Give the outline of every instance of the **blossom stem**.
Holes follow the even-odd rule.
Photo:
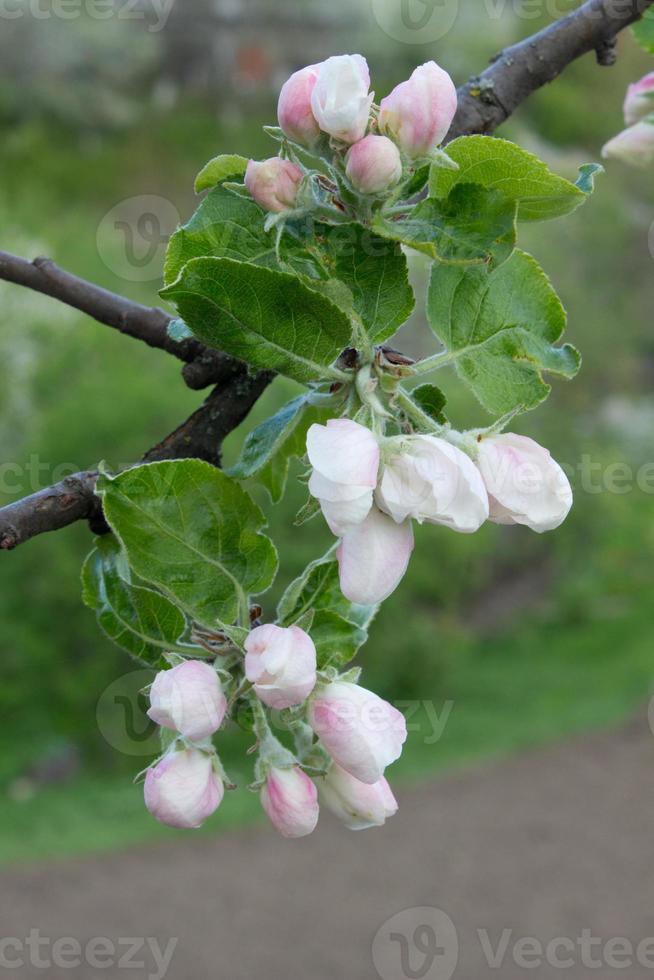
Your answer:
[[[437,370],[450,364],[456,361],[461,352],[457,351],[442,351],[417,362],[412,368],[412,373],[417,374],[422,374],[427,373],[433,370]]]
[[[443,433],[448,427],[440,425],[417,405],[410,396],[410,394],[400,387],[393,396],[392,400],[404,413],[412,422],[416,423],[421,430],[434,433]]]

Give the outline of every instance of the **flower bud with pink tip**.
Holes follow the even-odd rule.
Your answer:
[[[642,121],[624,130],[607,143],[602,150],[602,157],[620,160],[624,163],[644,169],[654,166],[654,124],[647,121]]]
[[[261,804],[272,823],[282,836],[289,838],[303,837],[313,832],[317,824],[319,813],[316,787],[313,782],[298,766],[290,768],[272,768],[269,773],[260,793]]]
[[[210,736],[218,730],[225,715],[227,704],[217,673],[209,664],[199,661],[185,661],[172,668],[158,673],[150,689],[150,707],[147,714],[157,724],[176,731],[191,741],[198,741]]]
[[[554,461],[547,450],[528,437],[509,433],[483,438],[479,444],[478,465],[489,495],[490,520],[499,524],[524,524],[539,533],[557,528],[563,521],[571,508],[573,496],[569,481],[559,464]]]
[[[320,64],[308,66],[292,74],[282,87],[279,96],[277,111],[279,125],[288,138],[304,146],[310,147],[314,145],[320,135],[320,129],[313,114],[311,103],[311,96],[317,80]]]
[[[309,724],[332,759],[349,774],[364,783],[373,784],[380,780],[386,767],[398,759],[407,736],[406,722],[401,712],[369,690],[347,681],[337,680],[320,687],[310,701],[307,714]]]
[[[624,116],[626,124],[630,126],[638,122],[646,116],[654,112],[654,72],[651,72],[635,83],[629,85],[624,104]]]
[[[279,213],[294,208],[296,204],[299,188],[303,178],[303,171],[299,166],[291,161],[278,157],[273,157],[261,162],[250,160],[247,166],[244,180],[247,189],[257,203],[267,211]]]
[[[319,779],[318,788],[320,801],[350,830],[360,830],[384,825],[386,819],[397,813],[398,805],[387,780],[383,777],[373,784],[363,783],[333,762],[325,777]]]
[[[311,105],[313,114],[321,130],[334,138],[346,143],[354,143],[364,136],[367,128],[373,96],[369,94],[370,78],[367,62],[360,54],[330,57],[319,66],[318,76],[311,94]]]
[[[380,454],[378,441],[370,430],[349,419],[331,419],[324,425],[314,424],[309,428],[307,436],[307,453],[313,469],[309,482],[309,491],[320,503],[323,514],[332,532],[339,536],[349,528],[364,521],[372,506],[374,489],[376,485]]]
[[[378,507],[399,524],[409,518],[447,526],[459,532],[470,533],[477,531],[489,516],[488,495],[478,470],[468,455],[445,440],[430,434],[390,438],[385,445],[382,476],[374,496]]]
[[[281,709],[302,703],[312,691],[316,682],[316,649],[309,635],[297,626],[284,628],[269,623],[252,629],[245,642],[245,673],[261,701],[272,708]]]
[[[391,140],[384,136],[370,134],[351,146],[346,155],[346,175],[355,189],[365,194],[379,194],[396,185],[402,177],[402,163],[398,148]]]
[[[457,91],[449,74],[438,66],[433,60],[416,68],[409,79],[399,84],[380,104],[379,129],[398,143],[402,151],[411,158],[426,157],[442,143],[449,130],[457,108]]]
[[[224,794],[223,782],[214,767],[214,755],[190,746],[182,751],[171,751],[147,772],[144,787],[144,798],[147,809],[159,822],[171,827],[192,829],[197,828],[219,807]]]

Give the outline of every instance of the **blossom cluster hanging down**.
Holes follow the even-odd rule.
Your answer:
[[[273,826],[286,838],[310,835],[323,806],[353,830],[380,826],[398,810],[385,770],[400,758],[408,730],[402,712],[359,683],[361,668],[352,666],[380,604],[400,585],[414,548],[414,523],[439,526],[432,534],[476,533],[487,521],[549,532],[562,524],[572,505],[572,490],[562,467],[530,437],[505,431],[516,415],[536,407],[550,392],[543,373],[573,378],[581,359],[572,345],[557,345],[565,326],[565,310],[537,261],[516,247],[518,221],[557,218],[585,203],[600,167],[588,163],[574,184],[513,143],[488,137],[462,137],[441,148],[457,111],[457,91],[448,73],[430,60],[376,103],[367,62],[358,54],[336,56],[293,73],[280,90],[277,127],[265,127],[279,154],[259,162],[228,154],[214,158],[198,175],[196,190],[207,193],[193,217],[169,241],[162,296],[177,307],[171,338],[193,338],[246,362],[253,371],[270,370],[303,385],[302,393],[247,434],[238,462],[225,473],[200,460],[162,461],[99,477],[98,490],[111,534],[99,539],[84,568],[84,597],[109,635],[155,669],[147,714],[160,728],[162,752],[144,774],[146,808],[162,823],[178,828],[197,828],[219,807],[232,783],[219,756],[223,731],[235,723],[252,738],[253,789]],[[258,480],[274,503],[281,498],[292,458],[301,459],[309,495],[295,522],[304,526],[321,512],[336,540],[325,555],[315,559],[284,591],[274,612],[264,604],[280,563],[262,511],[248,493],[247,481]],[[430,264],[426,319],[440,346],[418,363],[387,345],[416,304],[406,262],[412,249]],[[421,376],[450,367],[493,421],[474,430],[460,432],[444,415],[445,395]],[[645,81],[628,96],[628,122],[639,125]]]

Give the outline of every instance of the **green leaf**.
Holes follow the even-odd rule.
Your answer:
[[[542,372],[547,371],[569,378],[577,373],[580,363],[579,353],[570,344],[559,348],[553,346],[565,329],[566,317],[562,304],[538,263],[530,255],[517,250],[509,260],[494,271],[478,268],[459,268],[435,265],[432,270],[427,303],[427,315],[432,328],[446,348],[445,363],[455,362],[458,374],[470,387],[488,412],[500,414],[519,408],[532,408],[547,397],[551,387],[542,380]]]
[[[639,44],[650,54],[654,55],[654,11],[651,7],[644,14],[641,20],[637,21],[632,27],[634,35]]]
[[[294,519],[294,526],[301,526],[316,517],[320,510],[320,505],[318,500],[309,494],[309,495],[305,503],[299,509]]]
[[[425,165],[418,165],[411,175],[407,179],[401,188],[400,199],[406,199],[417,194],[423,189],[428,182],[430,170],[430,164]]]
[[[198,338],[208,345],[231,354],[259,368],[271,369],[301,382],[341,376],[330,366],[351,340],[351,325],[346,315],[328,299],[306,286],[295,276],[227,259],[197,258],[187,264],[176,282],[162,291],[161,295],[176,303],[181,316]]]
[[[238,196],[222,186],[217,186],[201,202],[189,222],[172,235],[168,244],[164,268],[164,283],[168,285],[176,280],[185,264],[193,258],[211,256],[252,262],[271,266],[275,264],[274,236],[264,231],[265,212],[251,199]]]
[[[102,497],[105,516],[125,549],[130,566],[135,573],[158,588],[181,607],[193,620],[210,628],[234,622],[239,612],[246,618],[248,593],[261,593],[271,585],[277,569],[277,554],[270,539],[258,532],[266,524],[262,512],[242,488],[219,470],[200,460],[188,459],[140,465],[113,478],[102,475],[98,481],[98,491]]]
[[[446,402],[446,398],[444,394],[439,388],[432,384],[426,383],[412,389],[410,393],[411,397],[417,404],[422,411],[439,424],[445,424],[447,419],[443,411]]]
[[[371,343],[378,344],[392,336],[411,314],[415,302],[413,292],[409,283],[407,261],[398,244],[381,237],[357,223],[332,226],[316,226],[316,249],[326,275],[338,280],[346,286],[352,296],[352,307],[363,323]]]
[[[513,250],[516,236],[516,203],[495,190],[489,190],[474,184],[457,184],[446,199],[427,198],[396,221],[391,221],[378,217],[374,229],[384,236],[396,239],[444,263],[469,264],[501,263],[507,259]],[[439,173],[452,173],[440,169]]]
[[[307,221],[288,221],[279,243],[280,267],[276,252],[276,233],[264,231],[265,212],[249,197],[242,197],[219,185],[205,197],[190,220],[171,237],[166,254],[164,281],[167,286],[174,282],[187,262],[198,257],[229,258],[283,271],[291,271],[306,278],[306,284],[314,288],[328,291],[329,298],[348,313],[353,309],[365,324],[373,344],[393,334],[411,313],[414,301],[409,283],[406,259],[397,244],[381,238],[356,223],[333,226]]]
[[[220,155],[214,158],[205,165],[196,177],[194,188],[197,193],[212,187],[225,180],[240,177],[244,174],[248,163],[247,158],[234,154],[232,155]]]
[[[87,606],[95,611],[101,629],[111,640],[137,658],[152,666],[158,666],[163,655],[177,645],[186,628],[186,620],[180,610],[164,596],[147,588],[133,584],[130,580],[129,566],[118,541],[113,535],[106,534],[98,538],[94,549],[87,558],[82,568],[83,600]]]
[[[293,622],[309,609],[327,609],[337,613],[345,619],[365,629],[372,622],[377,610],[378,606],[365,606],[352,603],[343,596],[340,588],[338,570],[334,547],[325,555],[309,564],[301,574],[286,589],[277,607],[277,618],[282,625],[287,625]]]
[[[333,610],[319,609],[315,613],[311,627],[310,634],[316,648],[318,669],[322,670],[329,666],[341,667],[348,663],[356,654],[358,650],[367,640],[367,630],[347,620]]]
[[[473,183],[497,190],[518,203],[518,219],[524,221],[540,221],[558,217],[573,211],[586,200],[587,191],[552,172],[539,158],[511,142],[500,138],[476,135],[460,137],[448,144],[447,154],[459,164],[459,170],[455,172],[437,168],[431,169],[429,191],[430,197],[444,199],[458,183]]]
[[[311,563],[297,579],[287,588],[278,606],[278,620],[283,625],[292,625],[310,612],[314,613],[310,634],[316,647],[319,670],[329,666],[340,667],[349,662],[367,639],[367,629],[376,614],[378,606],[362,606],[351,603],[341,594],[334,548],[325,555]]]
[[[268,491],[273,502],[277,503],[283,495],[291,457],[303,457],[306,451],[306,435],[309,427],[314,423],[323,421],[331,416],[331,410],[310,405],[308,393],[298,396],[250,432],[246,438],[239,460],[227,473],[231,476],[240,480],[256,477]]]

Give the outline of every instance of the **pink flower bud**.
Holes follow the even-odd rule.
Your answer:
[[[611,158],[618,159],[625,163],[646,169],[654,165],[654,123],[642,121],[624,130],[611,140],[603,147],[602,154],[603,158]]]
[[[373,605],[383,601],[397,588],[406,571],[414,544],[411,520],[399,524],[373,506],[365,520],[361,523],[346,530],[337,550],[341,590],[344,596],[352,602],[365,605]]]
[[[197,828],[214,812],[221,803],[224,793],[223,782],[213,768],[213,756],[196,748],[188,748],[182,751],[172,751],[162,758],[154,767],[149,769],[145,779],[144,792],[145,804],[150,813],[161,823],[175,828]]]
[[[175,730],[191,741],[198,741],[212,735],[221,726],[227,707],[227,702],[215,670],[207,664],[200,661],[186,661],[171,669],[158,672],[150,691],[151,706],[147,713],[152,720],[163,727]]]
[[[263,208],[272,212],[281,212],[291,209],[295,206],[299,187],[303,177],[303,171],[297,164],[279,157],[274,157],[261,162],[250,160],[247,166],[245,176],[245,186],[257,203]]]
[[[335,762],[355,778],[365,783],[374,784],[381,778],[386,767],[399,758],[407,733],[405,720],[401,712],[372,692],[350,682],[336,681],[320,688],[310,701],[307,716],[309,724]]]
[[[311,104],[311,97],[318,75],[320,64],[309,66],[294,73],[282,86],[278,102],[277,112],[279,125],[288,138],[304,146],[311,147],[316,141],[320,134],[320,130],[312,111]]]
[[[397,184],[402,176],[402,163],[398,147],[387,137],[370,134],[351,146],[346,156],[346,175],[355,189],[366,194],[378,194]]]
[[[325,777],[319,780],[318,789],[321,802],[351,830],[360,830],[383,825],[388,817],[394,816],[398,809],[398,804],[385,777],[372,784],[363,783],[333,762]]]
[[[628,87],[624,105],[624,116],[627,126],[633,125],[654,111],[654,71]]]
[[[364,136],[367,128],[373,96],[368,94],[370,79],[367,62],[360,54],[330,57],[319,66],[318,77],[311,94],[311,105],[313,114],[321,130],[346,143],[354,143]]]
[[[298,838],[312,833],[317,824],[319,812],[316,787],[310,778],[297,766],[292,768],[272,768],[260,793],[261,804],[272,823],[282,836],[289,838]]]
[[[500,524],[518,524],[525,525],[538,532],[551,530],[559,526],[568,514],[572,504],[572,492],[568,479],[561,468],[551,457],[549,452],[530,438],[510,433],[484,438],[479,444],[478,464],[489,495],[491,521]]]
[[[270,623],[251,630],[245,642],[245,672],[259,698],[268,706],[281,709],[302,703],[314,688],[316,681],[316,650],[310,636],[296,625],[286,629]]]
[[[314,424],[309,428],[307,436],[307,452],[313,470],[309,483],[309,492],[319,500],[324,517],[333,533],[340,536],[348,528],[364,521],[372,507],[373,490],[376,485],[379,462],[379,448],[376,438],[370,430],[349,419],[331,419],[324,425]]]
[[[431,60],[416,68],[409,79],[399,84],[380,104],[379,125],[380,131],[393,138],[410,158],[427,156],[442,143],[448,132],[457,109],[457,92],[450,75]]]
[[[489,515],[488,496],[479,472],[470,458],[460,450],[443,439],[427,434],[407,437],[398,437],[389,444],[392,448],[384,463],[382,477],[375,495],[376,504],[399,524],[410,517],[419,521],[445,525],[459,532],[471,533],[479,529]]]

